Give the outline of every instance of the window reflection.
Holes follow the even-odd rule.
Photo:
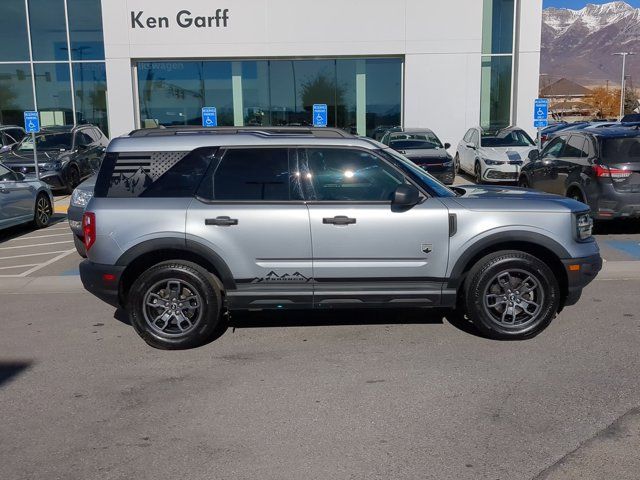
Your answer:
[[[69,33],[71,44],[71,54],[72,60],[100,60],[104,59],[104,40],[103,38],[101,0],[67,0],[68,17],[69,27]]]
[[[57,64],[34,64],[36,91],[36,95],[42,126],[73,124],[73,119],[71,95],[69,63],[59,63]]]
[[[0,124],[13,124],[22,125],[23,121],[23,111],[34,109],[31,78],[31,72],[29,64],[2,64],[0,67]]]
[[[63,0],[29,0],[29,14],[33,56],[34,61],[68,60],[68,50],[66,32],[64,3]]]
[[[105,67],[104,63],[74,63],[73,67],[74,87],[75,103],[77,115],[77,123],[90,123],[96,125],[108,136],[107,108],[106,101],[106,80]]]
[[[0,46],[0,61],[29,61],[28,40],[26,22],[25,4],[24,0],[2,0],[0,3]]]

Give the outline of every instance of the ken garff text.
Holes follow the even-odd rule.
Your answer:
[[[217,9],[214,15],[208,16],[204,15],[194,15],[188,10],[180,10],[175,16],[175,22],[178,27],[183,28],[226,28],[230,17],[229,13],[229,9]],[[163,16],[153,16],[145,15],[144,11],[131,11],[131,28],[136,29],[146,29],[169,28],[171,24],[169,17]]]

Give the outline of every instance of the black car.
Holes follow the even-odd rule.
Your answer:
[[[24,138],[26,134],[23,128],[18,126],[10,125],[0,125],[0,153],[8,150],[14,145],[19,142]]]
[[[610,127],[597,129],[593,128],[562,133],[555,138],[540,152],[536,150],[532,151],[530,157],[531,162],[523,167],[519,180],[519,185],[573,198],[589,205],[595,219],[640,217],[640,131],[636,128]]]
[[[36,144],[40,179],[49,184],[53,191],[60,190],[70,193],[84,179],[90,176],[98,170],[109,141],[98,127],[91,125],[45,127],[36,135]],[[36,172],[33,157],[33,140],[29,134],[22,141],[0,156],[0,161],[13,170],[30,176]]]
[[[452,157],[446,150],[451,146],[448,142],[443,145],[434,132],[428,129],[403,129],[388,131],[382,139],[382,143],[397,151],[417,165],[422,168],[445,184],[449,185],[453,184],[455,177],[455,165]]]

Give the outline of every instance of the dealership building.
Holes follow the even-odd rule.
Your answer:
[[[313,104],[328,105],[328,125],[371,136],[389,126],[430,127],[445,141],[456,143],[470,126],[500,126],[515,124],[533,132],[533,104],[538,88],[542,0],[383,0],[101,0],[1,0],[0,7],[0,123],[22,123],[22,111],[38,109],[42,124],[95,123],[113,137],[141,127],[200,124],[202,107],[216,107],[218,125],[257,126],[311,125]]]

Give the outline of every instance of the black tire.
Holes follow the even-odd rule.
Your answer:
[[[524,252],[507,250],[489,254],[476,263],[470,271],[465,282],[463,303],[468,317],[484,336],[495,339],[521,340],[534,337],[546,328],[556,315],[560,305],[560,291],[558,283],[553,273],[547,264]]]
[[[78,168],[74,165],[69,167],[67,178],[68,182],[65,190],[67,194],[72,194],[74,189],[80,184],[80,174]]]
[[[37,228],[43,228],[47,227],[50,223],[51,218],[53,214],[53,207],[50,200],[49,196],[44,193],[40,193],[36,198],[35,206],[34,211],[34,216],[33,225]]]
[[[530,188],[529,183],[527,177],[523,176],[521,176],[518,182],[518,186],[522,188]]]
[[[582,203],[586,203],[581,192],[577,189],[574,188],[568,192],[567,193],[567,197]]]
[[[459,155],[457,152],[454,158],[454,171],[455,175],[458,175],[460,171],[460,160]]]
[[[476,184],[480,185],[483,183],[482,176],[482,172],[481,168],[480,163],[479,161],[476,161],[474,169],[474,173],[475,179]]]
[[[87,258],[86,248],[84,243],[82,239],[76,235],[74,235],[74,245],[79,255],[84,258]]]
[[[222,319],[221,310],[221,292],[217,285],[221,284],[213,275],[196,264],[180,260],[161,262],[150,268],[137,278],[130,289],[127,304],[127,310],[131,323],[136,331],[146,343],[155,348],[171,350],[195,348],[210,342],[216,337],[217,328]],[[153,305],[154,301],[162,302],[157,307]]]

